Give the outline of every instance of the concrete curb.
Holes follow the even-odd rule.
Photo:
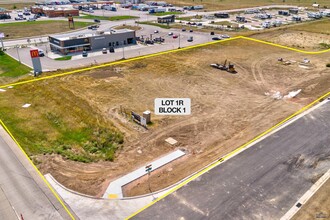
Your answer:
[[[297,202],[281,219],[282,220],[288,220],[292,218],[300,209],[303,205],[307,203],[310,198],[316,193],[318,189],[322,187],[326,181],[330,178],[330,169],[313,185],[312,186]]]

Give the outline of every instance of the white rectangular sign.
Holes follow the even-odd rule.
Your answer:
[[[156,98],[154,104],[155,102],[155,114],[158,115],[190,115],[191,113],[191,99],[189,98]]]

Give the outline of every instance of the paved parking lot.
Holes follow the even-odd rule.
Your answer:
[[[155,37],[162,37],[166,40],[163,44],[145,45],[140,44],[126,47],[124,49],[121,47],[115,48],[115,53],[110,53],[104,54],[100,51],[90,53],[88,57],[82,57],[81,53],[77,54],[72,54],[73,56],[72,60],[66,61],[58,61],[47,57],[47,53],[51,49],[45,44],[39,45],[37,47],[45,51],[46,56],[41,58],[42,67],[44,71],[48,71],[68,68],[74,68],[86,66],[93,64],[98,64],[122,59],[123,57],[128,58],[155,53],[163,51],[175,49],[179,47],[184,47],[192,45],[200,44],[212,41],[212,36],[207,33],[203,33],[195,32],[191,33],[187,31],[183,33],[181,30],[175,29],[168,30],[146,25],[142,25],[143,29],[137,32],[137,37],[142,35],[150,37],[150,33]],[[29,52],[30,48],[28,48],[8,49],[7,53],[17,59],[20,58],[21,62],[29,66],[32,66],[32,61]],[[172,31],[174,35],[178,35],[179,37],[175,39],[167,34]],[[193,42],[188,42],[187,39],[192,36],[194,38]],[[159,33],[155,34],[155,30],[159,30]]]

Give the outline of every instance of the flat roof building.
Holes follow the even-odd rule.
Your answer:
[[[37,6],[32,6],[31,9],[31,13],[35,14],[39,14],[44,15],[50,18],[55,17],[68,17],[69,15],[74,16],[79,16],[79,10],[74,8],[71,6],[64,6],[64,5],[60,7],[55,7]]]
[[[50,46],[52,51],[61,53],[65,55],[69,53],[79,52],[84,50],[89,51],[99,50],[103,48],[116,47],[129,45],[136,44],[136,34],[134,30],[124,29],[119,30],[113,30],[106,32],[98,31],[94,33],[89,33],[77,35],[77,34],[54,35],[49,37]]]
[[[164,15],[166,16],[161,16],[157,18],[158,23],[171,23],[175,22],[175,15]]]

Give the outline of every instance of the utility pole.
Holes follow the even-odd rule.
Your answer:
[[[21,63],[21,61],[18,48],[19,48],[19,45],[16,45],[16,49],[19,63]]]
[[[178,37],[179,39],[179,45],[178,49],[180,49],[180,45],[181,47],[180,42],[180,32]]]

